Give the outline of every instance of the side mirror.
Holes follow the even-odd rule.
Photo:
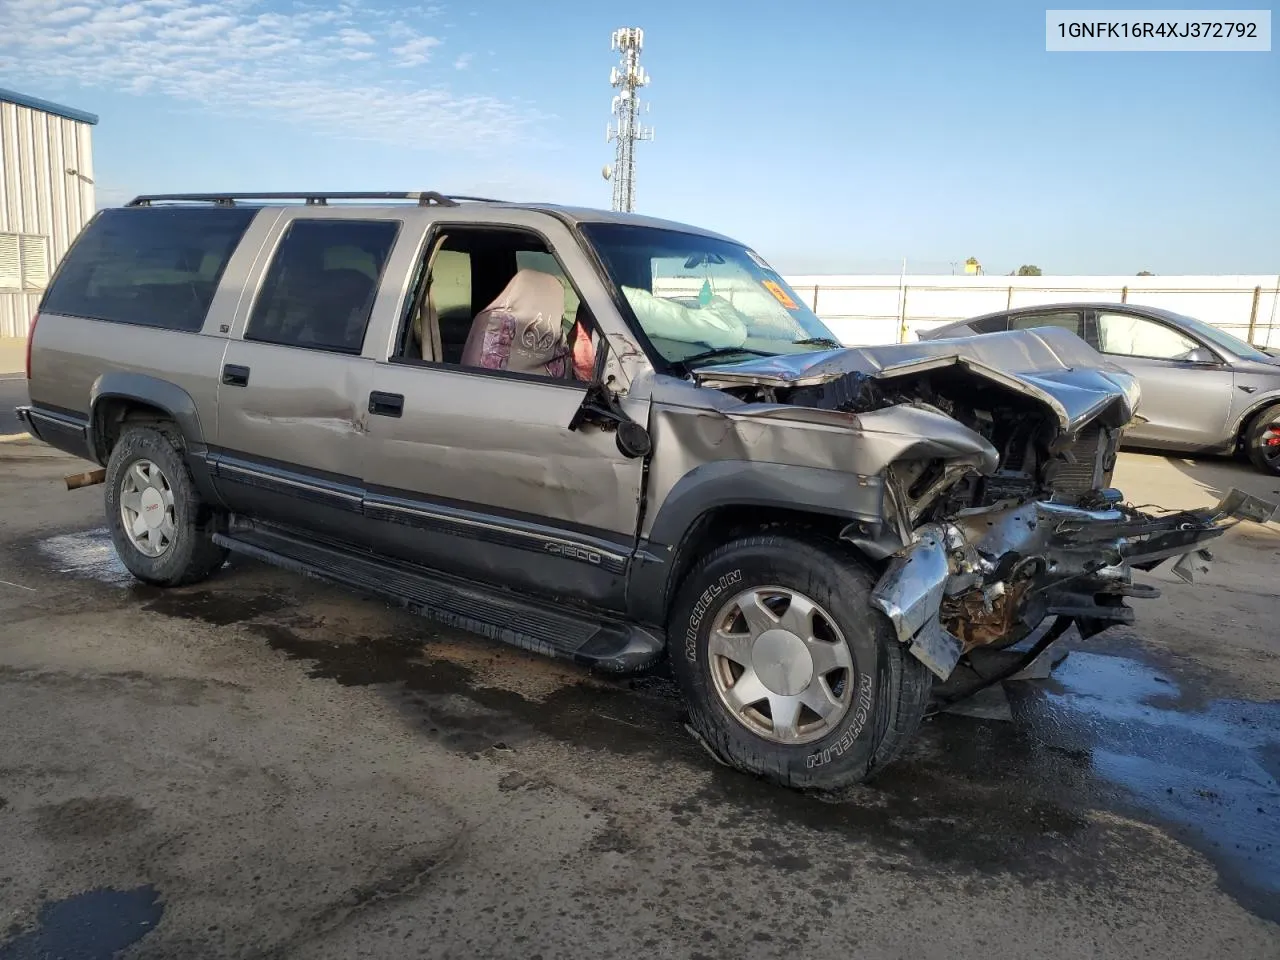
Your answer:
[[[1184,361],[1189,363],[1207,365],[1216,365],[1220,362],[1217,356],[1206,347],[1201,346],[1192,350],[1184,357]]]
[[[591,381],[579,407],[568,425],[570,431],[580,430],[585,424],[593,424],[605,430],[616,429],[616,444],[622,455],[633,459],[647,456],[652,448],[651,438],[646,428],[629,417],[621,407],[615,394],[599,379]]]

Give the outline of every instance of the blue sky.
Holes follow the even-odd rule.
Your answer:
[[[904,255],[912,272],[943,271],[973,254],[994,274],[1032,262],[1053,273],[1280,273],[1280,53],[1050,54],[1044,51],[1044,6],[1024,3],[859,3],[654,0],[627,24],[615,4],[569,0],[419,3],[399,0],[0,0],[0,85],[97,113],[96,174],[102,202],[115,203],[137,192],[255,189],[421,189],[609,206],[610,189],[599,173],[608,160],[610,32],[628,24],[646,29],[644,63],[655,80],[645,91],[658,139],[639,146],[638,210],[716,228],[750,243],[789,273],[896,271]]]

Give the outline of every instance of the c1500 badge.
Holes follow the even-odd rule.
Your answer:
[[[549,542],[545,544],[546,552],[567,558],[596,565],[600,565],[602,561],[602,556],[599,552],[575,545]]]

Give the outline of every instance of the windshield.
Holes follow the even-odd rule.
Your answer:
[[[840,342],[773,269],[751,250],[732,242],[670,230],[625,224],[583,224],[584,233],[598,252],[613,282],[618,286],[655,349],[669,362],[695,365],[840,347]]]
[[[1273,358],[1249,344],[1218,328],[1192,317],[1168,311],[1169,316],[1192,332],[1213,344],[1229,351],[1242,359],[1271,361]]]

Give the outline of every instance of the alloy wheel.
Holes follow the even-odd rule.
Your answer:
[[[722,606],[713,621],[709,644],[709,665],[716,692],[733,717],[758,736],[779,744],[801,744],[817,740],[837,728],[850,708],[856,672],[850,650],[832,616],[809,597],[783,586],[759,586],[742,592]]]
[[[176,520],[173,491],[168,479],[160,468],[150,460],[140,459],[130,465],[121,479],[119,495],[120,515],[124,531],[133,547],[145,556],[158,557],[166,552],[176,535]]]
[[[1260,454],[1270,471],[1274,473],[1280,473],[1280,421],[1269,423],[1261,433],[1256,441]]]

